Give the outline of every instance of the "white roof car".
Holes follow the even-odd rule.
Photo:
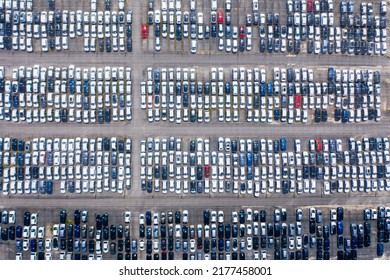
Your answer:
[[[124,214],[125,223],[130,223],[131,219],[131,211],[126,211]]]

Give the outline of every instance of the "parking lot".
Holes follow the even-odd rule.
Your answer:
[[[99,124],[122,121],[132,121],[132,93],[131,68],[106,66],[102,67],[83,68],[73,65],[61,67],[35,65],[31,67],[20,66],[12,69],[12,77],[11,70],[2,68],[0,111],[0,120],[17,122],[38,123],[55,122],[95,123]]]
[[[124,1],[118,2],[111,6],[111,1],[101,6],[96,1],[88,3],[90,5],[85,5],[88,10],[84,11],[77,7],[77,11],[73,10],[75,7],[67,2],[59,3],[53,0],[42,6],[32,1],[15,1],[15,3],[6,2],[2,1],[2,9],[7,10],[2,15],[0,42],[0,49],[5,50],[32,52],[51,52],[72,50],[79,48],[85,52],[89,53],[120,52],[132,52],[132,11],[125,9]]]
[[[216,54],[223,52],[232,54],[253,52],[260,53],[280,53],[288,55],[297,55],[301,53],[323,55],[345,54],[352,55],[387,55],[387,34],[384,8],[378,4],[355,1],[346,1],[339,4],[332,1],[280,1],[272,2],[250,1],[242,2],[234,0],[221,2],[199,1],[192,1],[185,3],[170,1],[152,1],[146,2],[144,7],[148,12],[144,14],[145,33],[150,33],[146,48],[151,51],[180,51],[186,53]]]
[[[389,239],[389,223],[390,209],[381,206],[377,208],[344,208],[339,206],[290,208],[280,207],[221,207],[201,209],[186,208],[142,209],[131,211],[127,209],[122,211],[114,210],[100,212],[90,208],[76,209],[23,209],[16,211],[9,209],[2,211],[1,243],[9,245],[9,252],[2,251],[3,255],[18,259],[160,259],[255,259],[368,259],[373,252],[381,253],[377,245],[387,243]]]
[[[319,71],[315,72],[310,68],[273,68],[268,75],[266,69],[257,67],[247,69],[243,67],[228,69],[221,67],[213,67],[209,70],[200,68],[147,68],[147,80],[141,83],[141,108],[147,111],[147,117],[149,122],[167,121],[179,124],[183,122],[198,123],[220,122],[238,122],[242,121],[258,123],[317,123],[329,121],[335,123],[359,122],[373,121],[380,122],[382,114],[380,72],[364,69],[340,69],[329,67],[326,75]],[[322,79],[317,77],[326,76]]]
[[[182,152],[188,152],[190,158],[190,141],[199,138],[210,141],[210,152],[214,151],[218,153],[218,139],[245,140],[279,140],[285,137],[288,143],[288,152],[294,152],[293,144],[295,139],[301,139],[302,150],[309,152],[309,139],[341,139],[343,144],[343,153],[349,151],[348,141],[351,137],[364,143],[363,138],[388,137],[389,125],[388,100],[389,76],[388,57],[379,55],[329,54],[324,55],[307,54],[306,47],[308,40],[301,42],[301,50],[299,54],[259,52],[260,41],[258,27],[253,26],[252,51],[239,52],[235,55],[218,50],[218,38],[198,40],[196,55],[190,55],[191,44],[189,39],[183,39],[179,45],[176,39],[161,38],[162,48],[159,52],[155,51],[153,25],[148,27],[149,35],[148,39],[142,39],[142,24],[147,24],[147,1],[127,0],[125,11],[133,11],[132,30],[133,52],[106,52],[85,53],[84,48],[84,39],[80,37],[69,39],[69,50],[40,52],[40,43],[37,39],[33,52],[0,50],[0,55],[6,74],[4,79],[13,84],[12,72],[14,68],[39,66],[44,67],[64,68],[73,65],[83,71],[87,68],[89,75],[89,88],[91,93],[91,75],[93,67],[97,69],[114,68],[131,68],[131,120],[119,120],[120,103],[119,84],[118,88],[118,121],[113,120],[113,103],[102,106],[111,108],[111,122],[99,123],[96,114],[96,122],[72,121],[63,122],[47,121],[44,125],[40,122],[13,121],[11,112],[9,121],[0,121],[1,137],[29,141],[35,138],[57,139],[96,139],[103,138],[132,139],[131,190],[125,189],[122,195],[111,191],[84,193],[61,193],[61,181],[53,181],[53,194],[16,194],[0,195],[2,210],[17,211],[17,225],[22,225],[24,212],[39,213],[39,226],[46,226],[47,238],[52,238],[50,228],[53,223],[59,223],[59,212],[63,209],[67,209],[69,221],[73,219],[74,210],[88,210],[89,218],[88,227],[97,214],[109,213],[110,219],[109,224],[125,226],[123,213],[128,210],[132,212],[131,233],[137,240],[139,249],[139,214],[148,211],[159,213],[189,210],[188,226],[203,223],[203,210],[223,210],[225,214],[225,222],[231,224],[231,212],[249,208],[253,211],[265,209],[268,214],[267,222],[273,222],[274,209],[286,208],[288,212],[286,224],[295,223],[295,209],[302,208],[304,215],[302,238],[305,233],[309,235],[309,207],[321,209],[324,214],[323,224],[330,224],[329,211],[341,206],[345,209],[344,237],[352,238],[349,231],[349,223],[364,224],[363,209],[389,205],[389,196],[387,191],[379,190],[380,182],[376,191],[352,191],[353,178],[349,179],[351,188],[349,192],[337,192],[326,195],[321,188],[324,180],[320,180],[315,193],[299,194],[295,191],[287,194],[267,192],[257,197],[252,194],[233,193],[233,179],[231,179],[231,192],[213,192],[211,182],[209,194],[201,193],[191,194],[190,182],[187,195],[181,188],[181,193],[171,192],[168,184],[166,194],[162,193],[163,180],[160,179],[160,192],[142,190],[141,167],[141,141],[147,141],[149,136],[155,139],[167,139],[171,136],[182,140]],[[381,117],[378,123],[374,118],[356,123],[356,97],[354,108],[348,108],[347,103],[341,102],[340,110],[354,111],[354,118],[343,124],[341,120],[336,125],[334,113],[336,108],[328,103],[328,120],[316,123],[315,118],[315,106],[310,110],[308,98],[308,122],[303,123],[294,119],[293,124],[273,120],[271,124],[266,121],[262,124],[259,111],[259,123],[254,122],[255,111],[252,107],[252,121],[247,121],[247,108],[239,108],[239,120],[235,123],[231,112],[231,122],[227,122],[224,111],[224,121],[218,121],[218,110],[214,110],[210,115],[210,123],[198,122],[190,123],[190,110],[188,114],[188,123],[182,119],[180,125],[169,121],[169,110],[166,120],[162,120],[160,110],[160,121],[149,122],[147,108],[142,110],[141,82],[148,82],[148,67],[161,70],[173,68],[176,75],[178,69],[187,69],[190,77],[191,68],[195,69],[196,82],[211,82],[210,69],[224,67],[224,82],[233,83],[232,70],[244,68],[246,80],[248,70],[262,69],[266,71],[266,84],[270,82],[274,83],[274,69],[312,69],[314,74],[313,84],[318,83],[328,83],[328,72],[330,67],[336,70],[366,70],[380,73],[380,101]],[[357,249],[357,259],[377,259],[377,222],[372,220],[371,247]],[[238,6],[237,1],[232,0],[232,25],[245,26],[246,14],[251,12],[251,1],[245,1],[245,7]],[[280,13],[281,25],[286,25],[286,1],[266,2],[260,0],[260,12],[266,15],[268,11]],[[71,11],[91,11],[90,1],[56,1],[56,8]],[[0,259],[16,259],[15,241],[0,240]],[[196,9],[204,12],[204,22],[208,24],[210,19],[210,2],[197,0]],[[337,234],[330,237],[330,259],[337,259]],[[102,252],[102,259],[117,258],[119,252],[126,259],[126,251],[118,252],[119,243],[115,240],[117,253],[113,255]],[[266,248],[258,250],[260,259],[262,250],[266,250],[267,259],[274,259],[276,247],[268,248],[268,238]],[[34,1],[34,10],[48,10],[47,0]],[[198,258],[198,252],[190,252],[192,238],[188,238],[188,258]],[[339,23],[339,3],[334,3],[334,22]],[[317,244],[314,249],[308,246],[310,260],[317,258]],[[137,259],[146,259],[147,238],[145,237],[145,250],[138,252]],[[111,0],[111,11],[119,11],[118,1]],[[60,259],[61,250],[52,250],[52,259]],[[182,11],[190,11],[189,1],[182,1]],[[388,244],[384,242],[384,255],[379,259],[388,259]],[[80,251],[80,259],[92,253],[94,259],[100,254]],[[174,259],[183,259],[183,251],[176,252],[174,247]],[[360,1],[355,1],[355,15],[360,13]],[[23,259],[30,259],[31,252],[22,250]],[[373,5],[373,15],[379,15],[379,5]],[[246,251],[245,259],[253,259],[253,247],[250,253]],[[99,2],[97,10],[105,10],[104,3]],[[161,246],[158,252],[152,252],[151,257],[156,253],[163,259]],[[218,10],[224,10],[223,1],[218,3]],[[160,1],[154,0],[156,9],[161,5]],[[244,235],[246,248],[250,236]],[[93,98],[89,94],[88,100],[91,107]],[[270,103],[266,95],[266,111]],[[66,96],[70,96],[69,81]],[[37,259],[41,255],[37,244]],[[231,249],[229,258],[235,258]],[[327,256],[323,247],[322,258]],[[204,259],[205,255],[204,246],[201,255]],[[72,258],[76,258],[76,252],[72,251]],[[278,242],[274,235],[273,246]],[[280,258],[285,253],[280,248]],[[17,157],[10,156],[10,160],[17,160]],[[202,97],[204,107],[205,96],[204,91]],[[341,99],[349,100],[349,94]],[[304,100],[301,96],[301,112]],[[162,109],[162,94],[159,101]],[[199,110],[197,99],[195,110]],[[294,248],[294,259],[298,249]],[[364,102],[363,97],[360,101],[362,107]],[[79,81],[84,85],[84,77]],[[11,225],[1,225],[2,229]],[[369,106],[369,101],[367,97],[367,111]],[[376,109],[374,99],[372,108]],[[243,9],[243,14],[236,11]],[[191,166],[187,167],[190,175]],[[50,95],[46,89],[46,97]],[[231,246],[234,241],[230,237]],[[223,258],[227,258],[225,250]],[[287,255],[290,259],[289,248]],[[48,167],[46,163],[41,167]],[[209,258],[213,258],[210,251]],[[294,246],[297,240],[295,235]]]
[[[123,195],[125,191],[131,191],[131,160],[132,143],[131,139],[103,138],[91,139],[78,137],[74,139],[62,138],[48,139],[43,137],[30,140],[4,138],[0,140],[0,145],[5,153],[1,153],[2,163],[0,171],[3,178],[1,185],[4,195],[30,195],[34,196],[57,195],[65,195],[80,194],[92,196],[100,195],[104,196],[108,193]]]
[[[378,193],[390,191],[390,170],[387,165],[390,160],[388,149],[389,143],[387,138],[378,138],[348,139],[348,146],[340,139],[311,139],[307,141],[299,139],[234,139],[220,137],[216,139],[205,139],[199,138],[190,140],[188,144],[180,139],[172,136],[168,138],[149,138],[145,141],[141,141],[141,187],[143,191],[165,194],[169,193],[184,196],[198,194],[204,194],[214,196],[224,194],[238,196],[270,197],[279,195],[292,196],[320,194],[325,196],[339,193],[355,195],[359,193]]]

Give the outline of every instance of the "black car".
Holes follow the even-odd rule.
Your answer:
[[[320,109],[315,109],[315,116],[314,120],[317,124],[318,123],[321,121],[321,113]]]
[[[55,9],[55,0],[48,0],[48,6],[49,10],[54,11]]]
[[[239,42],[239,50],[240,52],[244,52],[245,50],[245,43],[244,39],[240,39]]]
[[[176,211],[175,214],[175,224],[180,224],[181,216],[181,215],[180,211]]]
[[[291,53],[292,51],[293,53],[293,41],[292,40],[288,40],[287,48],[287,52]]]
[[[383,243],[378,243],[377,246],[377,256],[379,257],[383,256],[384,251],[384,247]]]
[[[67,249],[69,252],[73,252],[73,247],[74,241],[73,243],[73,238],[68,238],[67,241]]]
[[[321,118],[322,122],[327,122],[328,115],[327,110],[323,109],[325,110],[322,110],[322,120]]]
[[[94,253],[95,247],[95,241],[92,239],[90,239],[88,243],[88,249],[89,253]]]
[[[1,231],[1,239],[5,241],[9,240],[8,239],[8,228],[2,228]]]
[[[100,52],[104,52],[104,44],[105,46],[104,39],[102,38],[100,38],[98,42],[99,53]]]
[[[181,41],[182,37],[182,26],[181,24],[177,24],[176,27],[176,39],[177,41]]]
[[[111,0],[105,0],[105,8],[108,12],[110,10],[111,6]]]
[[[127,38],[126,43],[127,52],[132,52],[132,38]]]
[[[61,210],[60,215],[60,223],[65,224],[66,222],[67,217],[67,213],[66,210]]]
[[[15,240],[15,226],[10,226],[8,230],[8,239],[11,240]]]
[[[211,37],[213,37],[213,38],[217,37],[217,29],[215,24],[211,25]]]
[[[55,43],[54,39],[49,39],[49,46],[50,50],[55,50]]]
[[[265,40],[264,39],[260,39],[259,49],[260,53],[264,53],[265,51],[265,47],[266,49],[265,44]]]
[[[268,53],[272,53],[274,48],[274,40],[270,38],[268,38],[267,45],[267,49]]]
[[[110,228],[110,238],[111,240],[115,240],[116,238],[116,234],[117,230],[116,232],[116,227],[115,225],[111,225]]]
[[[62,109],[61,112],[61,121],[65,123],[66,121],[67,123],[68,117],[68,113],[67,109]]]
[[[295,40],[294,43],[294,52],[295,54],[299,54],[300,52],[301,46],[301,42],[297,40]]]
[[[105,44],[106,50],[106,52],[111,52],[112,49],[111,40],[110,38],[106,38]]]
[[[4,45],[7,50],[11,50],[12,48],[12,41],[11,37],[7,36],[5,37],[4,38]]]
[[[30,219],[31,215],[30,212],[25,212],[24,215],[24,226],[30,226]]]
[[[73,237],[73,224],[69,224],[67,227],[67,237]]]
[[[81,215],[80,210],[75,210],[74,215],[74,223],[75,225],[79,225],[80,223],[80,219]]]
[[[334,116],[336,122],[340,121],[341,119],[341,110],[339,109],[335,109]]]
[[[126,36],[128,37],[132,37],[132,26],[131,24],[127,24],[126,29]],[[156,31],[156,27],[158,26],[159,28],[159,25],[157,25],[155,27],[155,33]]]
[[[337,219],[338,221],[342,221],[344,216],[344,211],[343,207],[338,207],[337,210]]]
[[[313,40],[309,40],[308,43],[307,48],[307,52],[310,54],[314,52],[314,42]]]
[[[210,212],[209,210],[205,210],[203,214],[203,218],[204,222],[205,225],[209,225],[210,221]]]
[[[106,108],[104,112],[105,114],[104,113],[105,117],[105,122],[110,123],[111,121],[111,109],[107,108]]]

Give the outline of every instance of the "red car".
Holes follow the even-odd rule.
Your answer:
[[[210,174],[210,166],[205,166],[204,169],[204,176],[207,178],[209,178]]]
[[[148,36],[148,29],[146,24],[142,24],[141,30],[142,32],[142,38],[147,38]]]
[[[239,31],[239,37],[240,39],[244,39],[245,35],[245,27],[244,26],[240,26]]]
[[[223,23],[224,21],[224,15],[223,11],[218,11],[217,22],[219,23]]]
[[[313,5],[313,0],[308,0],[307,5],[307,10],[308,12],[312,12],[313,11],[314,3]]]
[[[296,96],[295,97],[295,108],[300,108],[301,106],[301,97],[302,96],[298,95]]]
[[[322,146],[322,142],[321,139],[316,139],[315,142],[316,146],[316,150],[317,152],[321,152],[323,148]]]

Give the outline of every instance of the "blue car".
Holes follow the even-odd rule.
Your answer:
[[[274,109],[274,120],[277,121],[279,120],[280,116],[280,110],[278,109]]]
[[[20,226],[16,226],[16,238],[22,238],[22,227]]]
[[[38,250],[42,252],[45,250],[44,245],[44,240],[43,239],[39,239],[38,242]]]
[[[45,194],[46,192],[46,183],[45,181],[41,181],[39,187],[39,191],[41,194]]]
[[[35,239],[31,239],[33,240],[30,240],[30,248],[31,252],[36,252],[37,250],[37,243]]]
[[[18,108],[19,106],[19,96],[17,95],[13,95],[12,98],[12,107],[14,108]]]
[[[333,81],[334,79],[334,69],[333,67],[329,67],[328,70],[328,81]]]
[[[272,95],[273,93],[273,83],[272,82],[268,82],[267,85],[267,91],[268,95]]]
[[[343,221],[338,221],[337,224],[337,234],[341,235],[342,233],[343,235]]]
[[[22,251],[22,241],[23,240],[20,239],[16,240],[16,251]]]
[[[327,237],[327,239],[324,239],[324,249],[325,251],[329,251],[330,247],[330,241]]]
[[[112,167],[111,174],[112,172],[112,179],[117,179],[117,168],[116,167]]]
[[[261,96],[265,96],[266,94],[266,88],[265,84],[260,84],[260,94]]]
[[[68,190],[70,193],[74,193],[75,189],[74,185],[74,181],[69,181],[68,184]]]
[[[342,110],[342,123],[347,123],[349,118],[349,114],[348,110]]]
[[[218,250],[220,251],[224,251],[224,239],[220,238],[218,241]]]
[[[18,165],[20,166],[24,166],[25,161],[24,154],[20,153],[18,153]]]
[[[287,150],[287,142],[286,138],[281,138],[280,141],[280,150],[283,152]]]
[[[381,257],[382,256],[383,256],[384,251],[384,247],[383,243],[378,243],[377,246],[377,256]]]
[[[53,192],[53,182],[51,181],[47,181],[46,186],[46,190],[47,194],[51,195]]]
[[[247,161],[247,165],[250,166],[252,166],[252,157],[253,159],[252,154],[251,152],[247,152],[246,157]]]
[[[83,87],[84,95],[87,95],[88,97],[89,93],[89,82],[88,81],[84,81]]]
[[[245,154],[241,153],[239,158],[239,162],[240,166],[245,166]]]
[[[70,79],[69,82],[69,90],[71,94],[72,92],[72,95],[75,91],[75,83],[74,79]]]

